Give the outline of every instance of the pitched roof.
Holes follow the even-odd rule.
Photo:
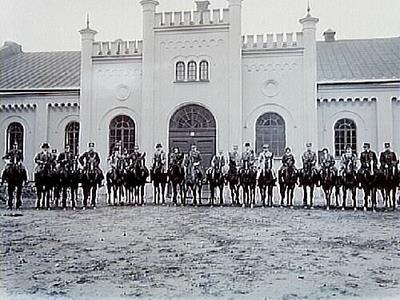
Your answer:
[[[394,79],[400,79],[400,37],[392,38],[361,39],[347,40],[339,40],[331,42],[317,42],[317,63],[318,82],[352,81]]]
[[[354,40],[339,40],[332,42],[317,41],[317,62],[318,82],[335,82],[392,79],[400,79],[400,37],[393,38],[364,39]],[[80,88],[80,51],[61,51],[59,52],[20,52],[16,54],[0,57],[0,90],[11,89],[68,88]]]
[[[80,51],[61,51],[59,52],[21,52],[17,54],[7,56],[0,59],[0,89],[10,89],[65,88],[79,88],[80,84]]]

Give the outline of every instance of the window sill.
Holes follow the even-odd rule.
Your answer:
[[[208,83],[211,81],[207,80],[177,80],[173,81],[173,83]]]

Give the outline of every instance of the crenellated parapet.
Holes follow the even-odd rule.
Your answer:
[[[93,56],[124,56],[141,55],[143,51],[143,41],[141,40],[125,41],[121,39],[118,39],[114,41],[98,41],[93,43]]]
[[[297,32],[295,33],[275,33],[277,34],[270,33],[266,34],[250,35],[242,36],[242,49],[245,50],[269,49],[292,48],[303,48],[303,32]]]
[[[155,28],[162,28],[182,26],[195,26],[218,25],[229,25],[229,11],[226,7],[225,9],[218,9],[198,11],[187,11],[165,12],[155,13]]]

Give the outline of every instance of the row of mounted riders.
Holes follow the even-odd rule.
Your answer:
[[[293,207],[294,190],[297,184],[303,188],[303,206],[313,208],[314,187],[321,187],[324,192],[327,210],[332,206],[332,197],[334,197],[336,207],[346,208],[348,193],[351,194],[352,208],[357,209],[357,199],[356,194],[358,187],[364,191],[364,209],[377,207],[377,192],[380,191],[386,208],[396,209],[396,194],[400,181],[398,162],[391,164],[382,164],[378,169],[376,155],[365,148],[372,160],[364,162],[358,170],[354,159],[344,160],[346,153],[342,156],[342,166],[339,171],[331,164],[326,164],[324,158],[332,157],[324,148],[320,170],[316,168],[314,159],[315,153],[307,146],[307,151],[302,155],[303,169],[296,169],[294,158],[289,147],[285,151],[283,165],[276,176],[272,166],[272,155],[267,146],[260,155],[262,164],[257,166],[242,157],[250,157],[252,152],[246,149],[249,155],[242,154],[240,164],[230,151],[227,165],[221,153],[213,158],[212,167],[203,172],[200,161],[192,158],[191,152],[187,155],[175,153],[180,159],[171,159],[168,170],[162,157],[163,152],[158,146],[153,159],[153,165],[149,172],[145,164],[144,154],[139,155],[129,166],[119,155],[114,155],[115,160],[110,169],[106,174],[107,203],[111,205],[120,204],[144,204],[145,186],[149,178],[154,188],[153,204],[165,204],[166,188],[169,183],[172,189],[172,203],[185,205],[190,195],[194,205],[201,205],[203,185],[209,184],[211,205],[215,205],[217,190],[219,191],[219,205],[224,204],[223,193],[225,184],[229,186],[232,204],[253,207],[256,203],[256,189],[259,188],[263,206],[273,206],[273,189],[278,183],[280,192],[280,205]],[[87,207],[89,200],[92,207],[96,207],[97,188],[102,185],[104,177],[99,167],[100,159],[90,144],[89,150],[79,157],[71,157],[67,164],[55,164],[60,160],[51,155],[46,149],[46,143],[43,151],[35,156],[37,166],[34,176],[37,197],[36,208],[49,208],[52,201],[56,207],[60,203],[63,208],[67,207],[67,200],[71,201],[71,207],[75,208],[79,185],[83,191],[83,208]],[[21,195],[23,183],[27,181],[26,170],[14,159],[7,166],[2,175],[2,181],[8,183],[8,207],[12,208],[14,191],[16,195],[16,209],[21,206]],[[346,154],[354,156],[350,150]],[[290,157],[293,159],[285,159],[285,155]],[[48,155],[50,159],[42,159]],[[194,148],[194,153],[200,153]]]

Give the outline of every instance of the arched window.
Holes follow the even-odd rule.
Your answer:
[[[9,125],[7,129],[7,150],[13,149],[12,148],[15,141],[18,145],[18,149],[22,150],[23,152],[24,140],[24,130],[23,125],[17,122],[14,122],[10,124]]]
[[[122,149],[127,149],[129,153],[133,151],[135,143],[135,124],[133,120],[129,116],[123,115],[119,115],[114,118],[110,123],[109,128],[109,153],[111,154],[117,142],[121,141]]]
[[[190,61],[188,64],[188,75],[187,77],[188,81],[195,81],[197,78],[197,65],[195,61]]]
[[[209,79],[209,65],[207,61],[203,60],[204,61],[201,61],[199,65],[200,71],[200,81],[208,81]]]
[[[270,112],[264,114],[260,116],[256,122],[256,149],[257,153],[262,151],[263,144],[267,144],[270,146],[270,150],[278,157],[283,155],[286,146],[286,142],[285,121],[279,114]]]
[[[356,123],[350,119],[344,118],[337,121],[334,126],[334,133],[335,155],[340,156],[344,153],[346,145],[350,145],[354,152],[356,152],[357,146],[357,142]]]
[[[65,145],[69,145],[70,147],[70,151],[75,155],[79,154],[79,132],[80,126],[78,122],[74,121],[69,123],[68,123],[65,129]]]
[[[176,63],[176,81],[184,81],[185,79],[185,63],[181,61],[180,61]]]

